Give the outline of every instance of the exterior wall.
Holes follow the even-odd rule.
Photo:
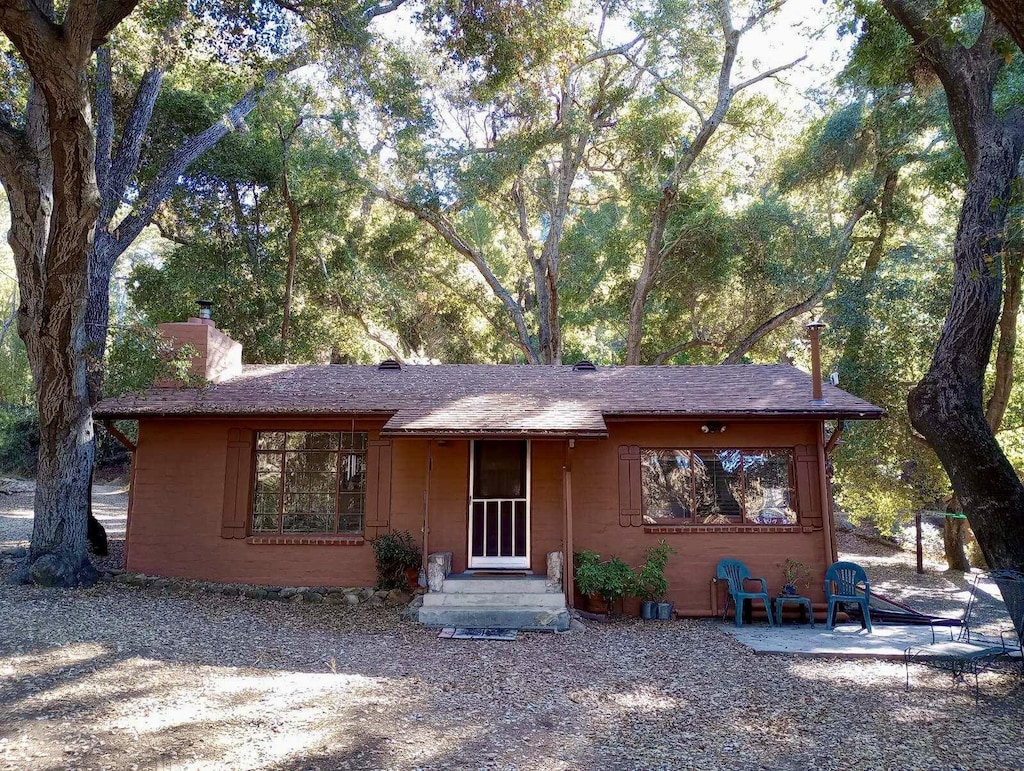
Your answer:
[[[363,540],[349,537],[303,536],[223,537],[222,527],[225,496],[228,441],[231,430],[367,430],[371,441],[377,439],[383,421],[327,421],[141,420],[138,447],[134,460],[130,512],[128,569],[152,574],[216,581],[276,585],[372,585],[376,578],[372,548]],[[366,526],[366,539],[388,529],[406,529],[419,539],[422,531],[429,451],[432,467],[429,477],[428,551],[452,551],[454,571],[464,571],[467,565],[468,525],[469,441],[448,439],[442,444],[419,439],[398,439],[391,442],[390,509],[375,519],[383,526]],[[532,442],[531,519],[532,569],[540,574],[546,570],[546,552],[561,549],[564,518],[561,483],[565,442]],[[368,455],[367,480],[376,478],[373,456]],[[248,474],[239,475],[241,485],[252,488],[251,463]],[[304,543],[258,543],[269,540],[308,541]]]
[[[816,603],[824,601],[822,583],[829,556],[830,532],[806,526],[782,530],[768,526],[662,527],[620,525],[619,498],[618,448],[623,445],[637,445],[643,448],[763,448],[820,445],[821,422],[728,422],[725,434],[702,434],[700,421],[609,421],[609,440],[599,441],[577,441],[572,456],[573,550],[592,549],[607,557],[618,556],[634,567],[643,561],[645,550],[663,538],[678,552],[671,557],[666,571],[670,589],[668,598],[683,615],[708,616],[724,608],[725,588],[712,585],[718,560],[731,556],[745,561],[753,575],[766,578],[771,594],[777,594],[782,584],[780,565],[788,556],[805,563],[813,573],[803,592]],[[711,596],[716,589],[720,593],[717,601]]]
[[[720,608],[724,592],[712,583],[716,562],[725,556],[743,559],[755,575],[766,577],[773,594],[781,588],[780,563],[789,556],[810,566],[813,576],[804,592],[816,602],[823,602],[821,580],[830,557],[831,527],[799,522],[796,528],[780,529],[767,526],[661,527],[623,525],[619,509],[619,446],[684,448],[821,446],[821,422],[729,422],[725,434],[702,435],[699,421],[660,421],[609,422],[609,440],[578,440],[570,452],[565,441],[533,441],[531,445],[531,566],[535,573],[544,574],[546,552],[562,549],[565,523],[562,467],[568,454],[572,464],[573,550],[594,549],[606,557],[619,556],[635,567],[643,560],[645,550],[664,537],[677,551],[668,564],[669,598],[684,615],[711,615]],[[150,574],[267,585],[342,586],[370,585],[376,580],[372,547],[360,538],[292,537],[316,543],[259,543],[244,533],[227,538],[223,527],[228,494],[228,436],[242,430],[366,430],[375,441],[383,420],[286,421],[149,419],[140,422],[138,449],[134,458],[128,532],[128,569]],[[394,439],[390,448],[390,493],[386,511],[378,512],[366,533],[367,539],[388,529],[406,529],[419,539],[423,524],[425,497],[428,501],[427,551],[452,551],[454,571],[466,569],[468,543],[469,441],[457,440]],[[249,474],[237,475],[247,490],[252,486],[251,463]],[[370,461],[367,479],[377,478]],[[239,495],[244,507],[245,489]]]
[[[140,420],[138,448],[135,455],[135,481],[131,501],[127,569],[151,574],[215,581],[291,586],[363,586],[375,582],[374,560],[370,544],[346,545],[291,545],[250,543],[248,538],[222,538],[222,524],[225,495],[225,472],[229,431],[240,427],[272,429],[351,430],[353,422],[259,423],[194,420]],[[373,440],[382,421],[355,423],[355,430],[368,430]],[[350,543],[352,539],[338,539],[336,543]],[[244,483],[251,485],[251,473]]]

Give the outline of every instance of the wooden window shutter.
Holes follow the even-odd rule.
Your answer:
[[[368,442],[367,459],[367,481],[365,511],[365,527],[385,529],[389,526],[391,501],[392,442],[388,439],[373,439]]]
[[[631,445],[619,446],[619,524],[623,527],[637,527],[642,525],[641,477],[641,459],[639,446]]]
[[[819,459],[817,445],[800,445],[795,448],[796,485],[797,491],[798,514],[800,522],[803,526],[819,530],[823,529],[823,510],[821,494]]]
[[[247,537],[252,485],[253,431],[244,429],[232,428],[228,432],[222,523],[222,537],[232,539]]]

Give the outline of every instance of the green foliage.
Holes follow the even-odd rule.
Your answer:
[[[575,584],[581,593],[588,596],[595,595],[601,597],[609,606],[626,596],[629,596],[635,585],[634,573],[630,567],[617,556],[603,562],[600,554],[590,550],[585,550],[574,555],[575,575]]]
[[[39,430],[38,415],[34,407],[20,406],[5,406],[0,409],[0,473],[26,477],[34,476],[36,468],[39,443]]]
[[[785,587],[791,587],[798,590],[802,585],[806,585],[811,576],[811,572],[805,563],[791,558],[788,558],[780,565]]]
[[[422,559],[420,550],[409,531],[399,530],[381,534],[370,541],[375,554],[377,575],[377,589],[387,590],[408,588],[407,570],[419,567]]]
[[[104,391],[109,397],[130,394],[142,395],[158,381],[171,380],[180,383],[185,387],[202,387],[206,381],[191,374],[192,359],[199,354],[194,347],[188,345],[175,349],[174,343],[161,335],[156,327],[139,322],[120,328],[114,336],[108,355]]]
[[[669,586],[665,575],[665,571],[670,555],[677,552],[662,538],[657,545],[651,547],[647,550],[645,563],[638,568],[634,575],[632,588],[628,593],[632,596],[637,596],[644,600],[658,601],[664,598],[668,591]]]

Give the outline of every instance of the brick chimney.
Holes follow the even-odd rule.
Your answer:
[[[210,310],[212,303],[205,301],[199,301],[200,311],[199,317],[192,317],[185,322],[163,323],[158,325],[159,332],[166,339],[172,341],[176,350],[187,345],[192,346],[198,353],[192,360],[191,375],[196,378],[202,378],[214,384],[239,375],[242,370],[242,345],[219,330],[212,319]],[[155,386],[162,388],[177,387],[181,384],[170,380],[156,382]]]

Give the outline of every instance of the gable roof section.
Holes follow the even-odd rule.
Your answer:
[[[403,365],[401,370],[379,370],[374,366],[320,365],[249,365],[238,376],[204,389],[152,389],[144,397],[130,396],[101,400],[94,412],[98,419],[174,416],[255,416],[380,415],[388,418],[384,435],[499,434],[542,434],[568,436],[606,436],[605,417],[653,416],[706,418],[799,416],[819,418],[873,419],[883,417],[884,410],[829,384],[823,385],[823,403],[812,402],[810,375],[790,365],[650,366],[600,367],[594,372],[576,371],[570,366],[506,365]]]

